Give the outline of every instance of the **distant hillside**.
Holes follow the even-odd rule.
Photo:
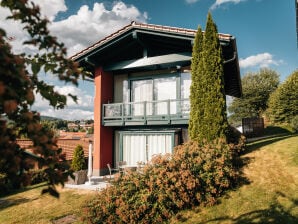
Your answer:
[[[62,120],[64,119],[54,117],[46,116],[40,116],[41,118],[41,120],[45,120],[54,121]]]

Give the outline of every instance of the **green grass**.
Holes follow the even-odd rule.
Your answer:
[[[243,169],[243,177],[245,181],[237,188],[227,193],[219,202],[216,206],[210,207],[197,207],[191,210],[180,212],[176,217],[172,219],[172,223],[186,223],[184,224],[203,223],[213,224],[217,223],[224,224],[231,223],[235,224],[239,223],[282,223],[291,224],[298,223],[298,135],[294,136],[281,136],[264,139],[247,144],[247,153],[241,157],[245,165]],[[49,223],[62,217],[72,215],[79,217],[82,205],[86,199],[90,198],[93,192],[64,189],[60,190],[60,200],[47,195],[40,195],[42,187],[40,185],[0,199],[0,223],[20,223],[24,224],[29,223]]]
[[[248,152],[242,158],[245,164],[243,171],[243,176],[246,180],[243,184],[233,191],[228,192],[220,201],[216,206],[210,207],[198,207],[191,210],[180,212],[172,221],[172,223],[209,223],[207,224],[224,223],[284,223],[291,224],[298,223],[298,135],[294,136],[284,136],[269,138],[258,141],[248,144]]]
[[[6,197],[0,198],[0,223],[17,223],[28,224],[34,223],[40,224],[53,223],[52,221],[56,220],[62,217],[69,216],[74,217],[78,220],[80,209],[85,200],[89,198],[95,192],[88,191],[84,191],[65,189],[60,189],[60,198],[58,199],[48,195],[41,195],[41,190],[45,187],[41,185],[37,185],[30,188],[24,191],[17,192]],[[74,222],[79,224],[79,221]]]

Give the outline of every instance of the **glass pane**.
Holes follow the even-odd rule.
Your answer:
[[[148,152],[148,159],[151,160],[154,155],[162,154],[163,155],[167,153],[171,153],[172,151],[172,135],[168,134],[158,134],[154,135],[149,135],[147,136]]]
[[[181,73],[181,99],[188,99],[190,96],[190,92],[191,78],[190,73]]]
[[[153,89],[152,80],[139,80],[135,81],[132,81],[132,102],[143,102],[152,101],[153,99]],[[145,113],[145,108],[143,103],[138,103],[132,106],[132,114],[135,116],[143,116]],[[153,114],[152,113],[152,108],[149,103],[146,107],[146,111],[147,115]]]
[[[180,108],[180,113],[183,114],[189,114],[190,108],[189,100],[190,94],[191,77],[190,73],[181,73],[181,99],[184,99],[181,101]]]
[[[140,162],[145,162],[147,161],[146,150],[146,136],[144,135],[123,135],[123,161],[126,161],[128,165],[137,165],[139,161]]]
[[[122,115],[121,112],[121,104],[106,104],[108,105],[104,105],[104,117],[107,118],[120,117]]]
[[[168,101],[168,100],[177,98],[176,93],[177,95],[176,86],[176,77],[170,77],[168,78],[163,78],[155,79],[154,82],[154,90],[155,100],[159,100],[157,101],[163,100],[163,102],[156,103],[154,106],[155,110],[155,114],[175,114],[176,112],[176,102],[172,102]],[[170,109],[170,111],[167,110]]]

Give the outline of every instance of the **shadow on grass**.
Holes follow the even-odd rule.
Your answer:
[[[19,205],[20,204],[30,202],[35,200],[39,198],[29,198],[31,199],[25,198],[17,198],[15,199],[0,199],[0,211],[10,207],[13,206]]]
[[[246,154],[254,151],[260,149],[260,148],[273,143],[286,139],[291,137],[298,136],[298,134],[291,134],[287,135],[271,136],[270,136],[262,138],[262,139],[257,140],[247,143],[246,149],[243,154],[245,155]]]
[[[6,195],[2,195],[0,198],[0,211],[6,208],[24,203],[26,203],[35,200],[39,198],[31,198],[31,199],[20,197],[18,199],[16,195],[16,198],[7,198],[7,197],[15,195],[28,191],[33,190],[38,188],[42,189],[41,188],[48,185],[45,182],[43,183],[34,185],[19,189],[13,189],[9,191]],[[41,190],[40,189],[40,191],[41,194]]]
[[[225,216],[203,222],[204,223],[220,222],[229,221],[232,223],[237,224],[263,223],[278,224],[282,223],[291,224],[297,224],[298,222],[298,217],[293,215],[291,212],[298,206],[298,199],[289,198],[284,194],[280,192],[276,192],[276,194],[273,203],[267,209],[257,210],[249,212],[242,214],[235,218],[229,217],[230,216]],[[284,207],[278,200],[279,196],[280,197],[287,200],[291,202],[291,206],[287,208]]]
[[[19,189],[8,189],[8,193],[0,196],[0,201],[2,197],[5,197],[14,195],[25,192],[31,190],[38,188],[40,188],[48,185],[46,184],[48,183],[44,182],[42,183],[33,185],[25,187],[23,187]]]

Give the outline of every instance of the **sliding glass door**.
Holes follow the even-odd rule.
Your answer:
[[[127,133],[123,133],[122,138],[122,147],[120,147],[121,152],[122,156],[122,160],[127,162],[127,164],[132,165],[136,165],[140,162],[147,162],[152,159],[154,155],[170,153],[172,152],[174,134],[170,133],[160,133],[156,134],[152,133],[139,134]]]

